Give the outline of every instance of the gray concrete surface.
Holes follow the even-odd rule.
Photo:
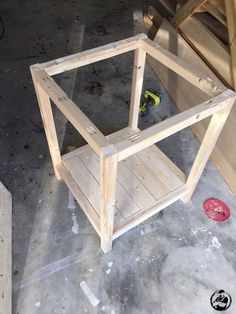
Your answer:
[[[134,35],[141,30],[140,20],[143,7],[148,4],[145,0],[121,1],[24,1],[18,1],[2,1],[0,13],[5,25],[5,36],[0,42],[1,67],[0,72],[0,99],[1,103],[0,126],[0,178],[13,194],[13,314],[57,313],[76,314],[85,313],[134,314],[138,313],[151,314],[201,314],[218,313],[210,306],[210,298],[214,291],[222,288],[231,294],[233,302],[227,313],[236,313],[236,250],[235,233],[236,227],[235,198],[230,192],[214,166],[210,161],[189,204],[176,203],[114,241],[113,250],[106,255],[102,254],[98,237],[78,205],[73,199],[63,183],[57,181],[54,175],[30,74],[29,65],[62,56]],[[132,63],[132,55],[128,54],[58,76],[58,82],[106,135],[127,125]],[[189,128],[158,144],[160,148],[184,171],[189,171],[199,145]],[[143,129],[174,114],[178,111],[148,66],[145,71],[144,87],[154,88],[162,94],[161,106],[139,123]],[[231,218],[223,223],[215,223],[207,218],[202,209],[203,201],[210,197],[219,197],[231,207]],[[60,114],[55,110],[59,136],[63,152],[82,143],[81,139]],[[84,280],[100,303],[94,307],[79,286]],[[150,1],[158,7],[157,1]]]

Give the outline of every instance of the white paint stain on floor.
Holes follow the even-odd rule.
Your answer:
[[[72,227],[72,232],[76,234],[80,233],[79,232],[79,227],[76,215],[74,214],[76,213],[72,213],[72,218],[74,225]]]
[[[212,240],[211,241],[211,242],[206,249],[206,251],[210,252],[215,249],[220,249],[222,245],[221,244],[216,236],[213,236]]]

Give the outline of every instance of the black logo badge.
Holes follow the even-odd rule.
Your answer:
[[[213,308],[218,311],[222,311],[227,310],[230,306],[232,302],[232,298],[231,297],[228,293],[223,290],[216,290],[211,297],[210,301]]]

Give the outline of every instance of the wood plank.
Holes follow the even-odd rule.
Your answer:
[[[179,27],[183,22],[194,14],[207,0],[188,0],[182,7],[178,9],[171,21],[172,23],[175,27]]]
[[[231,59],[229,49],[211,32],[199,21],[195,18],[191,17],[179,26],[179,30],[184,37],[198,53],[217,74],[222,80],[232,87],[233,85],[233,80],[231,70]]]
[[[138,155],[144,162],[149,168],[151,168],[154,173],[162,182],[168,189],[169,191],[173,191],[175,189],[181,186],[186,182],[184,174],[182,173],[183,180],[182,180],[177,176],[173,175],[176,173],[169,168],[169,164],[165,162],[169,159],[165,157],[165,159],[159,158],[160,154],[160,152],[158,148],[153,146],[151,146],[147,149],[143,150],[138,153]],[[176,166],[176,172],[180,173],[180,171]],[[147,205],[146,208],[148,207]]]
[[[200,102],[206,101],[209,97],[204,93],[172,71],[163,66],[160,62],[156,61],[148,57],[148,61],[168,92],[171,97],[176,104],[180,111],[184,111],[196,105]],[[235,124],[236,118],[236,109],[234,105],[231,111],[230,115],[224,128],[212,153],[211,158],[233,192],[236,194],[236,182],[235,178],[236,174],[236,142],[227,140],[230,138],[234,138],[236,133],[236,128]],[[219,80],[216,76],[207,66],[188,44],[166,20],[163,20],[162,26],[159,30],[155,39],[158,43],[178,56],[195,65],[202,72],[214,81],[218,80],[218,84],[220,84]],[[195,134],[200,141],[203,139],[207,127],[208,119],[206,119],[192,126],[192,128]]]
[[[227,106],[230,100],[235,98],[235,94],[232,90],[227,90],[220,95],[215,97],[210,100],[203,103],[187,110],[174,116],[142,131],[138,134],[130,137],[116,144],[115,145],[118,152],[118,156],[119,160],[124,159],[133,154],[138,152],[167,137],[195,123],[204,119]]]
[[[207,77],[203,73],[199,73],[199,70],[189,63],[182,59],[177,57],[164,48],[149,39],[142,40],[142,45],[149,55],[161,62],[164,65],[184,78],[192,84],[196,86],[207,94],[211,96],[215,96],[221,93],[222,89],[221,90],[222,85],[218,85],[217,82],[215,83]]]
[[[11,195],[3,185],[0,181],[0,313],[5,314],[12,314],[12,199]]]
[[[141,223],[155,214],[173,203],[185,195],[188,191],[188,190],[185,185],[184,185],[166,195],[158,201],[156,205],[152,207],[145,210],[140,211],[131,216],[123,222],[117,226],[115,227],[114,231],[113,240],[120,236],[134,227]]]
[[[61,164],[57,166],[59,172],[63,180],[72,193],[75,198],[87,217],[97,233],[100,237],[100,218],[98,214],[85,195],[79,187],[73,176],[71,174],[67,169],[67,163],[66,161],[61,163]]]
[[[120,54],[133,50],[137,49],[139,46],[139,41],[147,37],[145,34],[138,34],[136,36],[122,40],[102,46],[81,52],[65,57],[57,59],[41,64],[48,75],[53,75],[57,74],[74,69],[75,68],[83,66],[109,58],[113,57]]]
[[[99,216],[100,214],[100,198],[99,194],[100,188],[99,184],[88,170],[87,168],[82,162],[78,156],[74,156],[68,160],[64,160],[64,163],[70,175],[74,177],[81,190],[96,211]]]
[[[235,0],[225,0],[225,4],[227,20],[228,29],[229,41],[229,45],[231,53],[231,67],[233,79],[234,87],[235,91],[236,89],[236,4]]]
[[[101,232],[101,247],[104,253],[109,252],[112,248],[112,241],[114,224],[114,220],[116,197],[116,192],[117,172],[118,160],[117,153],[115,147],[111,143],[111,145],[101,149],[100,158],[100,210]]]
[[[94,150],[99,156],[100,148],[110,144],[105,137],[100,131],[89,119],[78,107],[66,94],[46,72],[39,67],[31,67],[35,80],[49,96],[59,109],[77,130]]]
[[[119,223],[121,221],[132,213],[140,210],[139,206],[137,204],[131,197],[127,192],[125,188],[121,185],[119,181],[117,181],[116,198],[116,208],[117,208],[115,216],[115,224]],[[100,183],[100,164],[99,157],[95,154],[88,148],[90,147],[86,145],[87,149],[81,152],[80,148],[77,156],[78,156],[87,167],[97,181],[98,182]]]
[[[136,154],[122,161],[121,162],[125,163],[130,170],[143,184],[148,190],[153,197],[157,200],[164,196],[165,195],[169,192],[169,189],[163,184],[161,180],[154,175],[154,173],[151,168],[149,168],[145,162]],[[155,162],[159,162],[156,159]]]
[[[125,163],[119,163],[117,177],[118,180],[123,186],[131,197],[138,205],[141,209],[152,206],[156,203],[156,199],[152,196],[146,188],[139,180],[130,170],[126,165]]]

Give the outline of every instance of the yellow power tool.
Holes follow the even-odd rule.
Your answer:
[[[154,106],[158,106],[161,102],[161,95],[157,94],[158,93],[151,89],[149,89],[144,92],[144,95],[145,101],[142,105],[141,103],[139,111],[141,117],[147,116],[149,113],[151,107]]]

